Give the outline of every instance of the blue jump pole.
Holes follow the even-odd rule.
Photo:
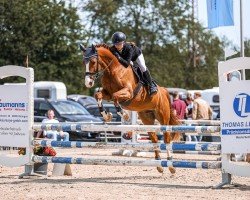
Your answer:
[[[160,150],[181,151],[216,151],[221,150],[221,145],[219,144],[205,143],[187,143],[189,144],[181,143],[173,143],[169,144],[159,143],[129,143],[125,144],[119,143],[109,143],[93,142],[63,141],[39,140],[41,141],[37,140],[33,143],[36,144],[34,145],[39,144],[44,147],[49,146],[56,147],[75,148],[79,148],[96,147],[101,149],[102,148],[118,148],[135,149],[142,150],[140,151],[147,150],[152,151],[156,149]]]
[[[178,126],[156,125],[99,125],[87,124],[83,124],[77,123],[79,124],[65,123],[59,123],[57,124],[34,124],[33,127],[34,130],[49,130],[76,131],[125,131],[142,131],[149,132],[147,131],[164,132],[168,131],[173,132],[179,132],[183,133],[187,132],[192,133],[213,133],[221,131],[219,126]]]
[[[216,161],[212,162],[202,161],[181,161],[159,160],[152,160],[130,159],[114,159],[92,158],[87,158],[65,157],[58,157],[38,156],[33,156],[32,160],[36,163],[54,163],[75,164],[96,165],[102,165],[129,166],[147,166],[156,167],[160,166],[165,167],[188,168],[192,168],[211,169],[220,169],[221,167],[221,162]]]

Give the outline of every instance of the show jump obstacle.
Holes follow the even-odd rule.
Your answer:
[[[12,76],[17,76],[26,79],[25,84],[5,85],[0,85],[0,146],[5,147],[19,147],[26,148],[26,155],[15,155],[2,151],[0,154],[0,165],[12,167],[16,167],[25,165],[25,171],[29,172],[34,163],[64,163],[81,164],[120,165],[124,166],[128,165],[133,166],[161,166],[166,167],[170,166],[188,168],[216,169],[221,168],[222,172],[222,183],[216,186],[216,189],[231,183],[231,175],[250,177],[250,166],[248,163],[240,164],[230,161],[230,154],[241,153],[250,153],[250,81],[248,80],[232,81],[228,81],[228,74],[234,71],[244,69],[250,69],[250,58],[245,57],[232,59],[228,61],[219,63],[219,79],[221,107],[221,126],[212,126],[208,127],[202,126],[191,127],[187,126],[163,126],[121,125],[113,126],[103,125],[69,124],[51,124],[43,125],[33,123],[34,110],[33,89],[34,73],[32,68],[27,68],[16,66],[6,66],[0,67],[0,79]],[[164,130],[186,132],[195,132],[210,133],[218,131],[220,127],[221,135],[221,145],[206,144],[188,145],[190,146],[180,144],[162,145],[156,144],[153,146],[140,146],[142,148],[152,149],[157,148],[165,150],[187,150],[192,151],[196,150],[207,151],[221,150],[222,162],[217,162],[193,161],[195,162],[162,160],[108,159],[62,157],[55,157],[37,156],[33,155],[33,146],[38,142],[33,140],[33,131],[39,129],[45,130],[49,129],[62,130],[66,130],[112,131],[131,130],[142,131],[146,130],[157,131],[162,131]],[[98,145],[96,144],[91,144],[72,142],[56,142],[40,141],[41,146],[55,146],[85,148],[85,146]],[[140,147],[138,143],[136,147]]]

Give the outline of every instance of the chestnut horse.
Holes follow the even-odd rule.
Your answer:
[[[126,69],[111,52],[109,46],[104,44],[101,44],[86,48],[80,44],[80,47],[84,55],[84,62],[86,67],[85,80],[85,85],[89,88],[93,87],[96,79],[101,77],[102,90],[96,93],[96,98],[100,107],[100,111],[104,118],[109,121],[111,116],[102,108],[102,99],[109,100],[113,100],[114,104],[117,109],[117,113],[126,119],[128,118],[127,113],[122,110],[121,107],[127,110],[137,111],[140,118],[145,125],[153,125],[156,119],[158,120],[161,125],[175,125],[180,124],[177,118],[174,114],[171,108],[170,96],[166,88],[158,86],[158,92],[151,96],[148,93],[147,89],[140,84],[130,65]],[[176,133],[164,132],[164,142],[168,144],[172,141],[180,139],[180,133]],[[155,132],[148,132],[151,140],[154,144],[158,142],[158,138]],[[160,160],[159,150],[155,150],[155,159]],[[169,167],[170,173],[175,173],[175,168]],[[157,167],[158,171],[162,173],[163,171],[162,167]],[[170,159],[170,153],[168,150],[167,153],[168,159]]]

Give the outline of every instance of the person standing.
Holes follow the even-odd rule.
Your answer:
[[[193,100],[192,95],[193,94],[189,93],[188,92],[187,97],[185,101],[187,108],[185,119],[190,120],[188,119],[192,119],[192,114],[193,104]]]
[[[173,100],[172,107],[174,111],[174,113],[178,118],[179,119],[181,120],[184,119],[184,118],[186,114],[186,103],[182,100],[179,98],[179,94],[178,92],[174,92],[173,95]]]
[[[189,93],[188,92],[187,97],[185,101],[187,108],[186,115],[185,119],[190,120],[192,120],[192,116],[193,104],[193,98],[191,93]],[[191,135],[187,134],[186,137],[186,141],[190,141],[189,142],[193,141],[197,141],[197,137],[195,135]],[[192,122],[191,124],[189,124],[187,125],[192,126]]]
[[[195,120],[211,120],[212,118],[212,110],[208,103],[200,97],[202,97],[202,96],[200,92],[195,92],[194,95],[193,109],[192,114],[192,119]],[[202,136],[197,136],[197,140],[200,142],[202,140]]]

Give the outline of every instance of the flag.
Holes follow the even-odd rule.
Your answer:
[[[233,26],[234,24],[233,4],[233,0],[207,0],[207,12],[208,24],[208,28],[210,29],[222,26]]]
[[[238,52],[231,49],[226,48],[224,49],[225,57],[226,58],[238,53]]]

